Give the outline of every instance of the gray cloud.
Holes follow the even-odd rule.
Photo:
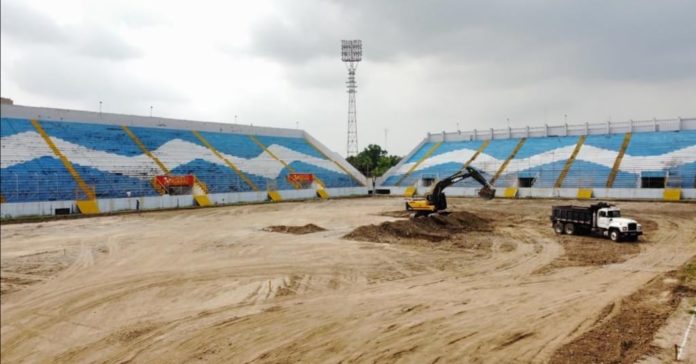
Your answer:
[[[138,110],[142,113],[147,109],[148,105],[174,103],[182,100],[182,96],[172,91],[168,91],[168,87],[153,82],[149,82],[121,67],[114,67],[111,63],[78,56],[53,58],[39,57],[28,57],[24,62],[18,63],[9,68],[9,73],[13,74],[13,80],[21,89],[39,95],[74,104],[95,105],[97,101],[102,100],[111,107],[122,110]]]
[[[302,63],[320,57],[328,57],[333,56],[341,50],[338,42],[347,26],[344,22],[344,18],[351,10],[336,3],[301,0],[278,5],[283,8],[280,14],[257,24],[253,32],[252,49],[253,53],[286,63]]]
[[[411,58],[441,58],[443,64],[458,63],[483,63],[513,70],[519,69],[530,79],[572,76],[623,79],[643,79],[650,81],[694,76],[692,64],[696,64],[696,24],[691,17],[696,11],[696,3],[679,1],[655,1],[609,2],[497,1],[479,2],[448,0],[426,2],[411,0],[394,2],[359,0],[348,3],[340,2],[331,3],[339,16],[331,17],[317,10],[314,2],[302,1],[283,10],[291,16],[268,19],[257,26],[252,45],[256,53],[287,64],[306,62],[314,58],[338,57],[339,39],[355,36],[364,39],[365,61],[396,62]]]
[[[3,34],[19,42],[26,42],[28,46],[38,45],[58,47],[69,50],[75,53],[95,58],[113,60],[121,60],[141,57],[142,52],[129,44],[115,33],[99,23],[87,23],[76,26],[60,26],[49,17],[37,10],[20,3],[10,2],[2,2],[2,30]]]
[[[74,38],[75,51],[80,54],[92,57],[113,60],[125,60],[142,56],[142,52],[136,48],[131,46],[126,43],[112,32],[98,26],[94,26],[89,32],[82,32]]]
[[[570,123],[695,115],[696,88],[696,38],[696,3],[678,0],[624,2],[592,0],[559,1],[543,0],[495,0],[483,2],[446,0],[342,1],[297,0],[290,2],[272,0],[257,7],[241,2],[223,2],[197,8],[194,16],[179,6],[165,2],[125,3],[117,0],[83,4],[69,15],[49,13],[34,1],[2,0],[2,92],[19,103],[93,109],[103,99],[106,111],[146,114],[152,104],[157,115],[191,119],[233,121],[236,114],[242,123],[294,128],[295,122],[335,150],[344,153],[347,97],[345,91],[346,71],[339,57],[341,39],[363,39],[365,55],[358,71],[358,127],[360,146],[384,142],[384,129],[389,129],[389,150],[403,155],[429,132],[453,131],[458,123],[462,129],[505,127],[507,117],[513,127],[562,122],[566,113]],[[225,14],[237,15],[237,22],[224,22]],[[238,19],[254,19],[251,27]]]
[[[0,28],[3,35],[13,37],[22,42],[39,43],[53,43],[66,41],[67,37],[63,30],[54,23],[52,19],[22,4],[9,1],[10,2],[2,1],[0,9]]]

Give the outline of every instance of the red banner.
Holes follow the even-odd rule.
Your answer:
[[[161,175],[155,177],[158,184],[166,188],[169,187],[192,187],[195,181],[193,175],[178,175],[180,176],[172,175]]]
[[[287,175],[287,178],[290,183],[306,183],[308,184],[313,182],[314,180],[314,175],[310,173],[291,173]]]

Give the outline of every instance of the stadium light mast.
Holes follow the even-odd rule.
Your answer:
[[[346,65],[348,72],[348,81],[346,82],[349,96],[348,103],[347,145],[347,157],[359,154],[358,153],[357,119],[356,116],[356,101],[355,96],[357,85],[355,75],[358,64],[362,58],[362,44],[361,40],[342,40],[342,60]]]

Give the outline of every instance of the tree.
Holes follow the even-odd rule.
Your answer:
[[[382,175],[390,168],[396,165],[401,159],[401,157],[393,155],[388,155],[387,151],[382,149],[379,145],[373,144],[369,144],[365,149],[355,156],[349,156],[346,160],[363,174],[368,177],[377,177]]]

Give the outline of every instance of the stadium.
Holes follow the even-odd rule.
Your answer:
[[[368,195],[368,180],[335,152],[331,151],[305,131],[64,110],[2,105],[2,216],[6,218],[77,213],[87,214],[252,202]],[[504,198],[531,197],[646,199],[675,201],[696,199],[696,118],[580,125],[430,134],[393,168],[377,181],[374,194],[424,195],[435,181],[444,178],[469,165],[476,166]],[[479,187],[474,180],[465,180],[447,189],[451,196],[474,196]],[[164,176],[188,177],[183,185],[165,186]],[[311,179],[301,186],[294,179],[304,177]]]
[[[670,361],[688,319],[694,291],[682,266],[696,253],[696,212],[691,201],[696,197],[696,118],[430,134],[372,186],[367,178],[305,131],[10,105],[2,105],[2,356],[4,362],[171,361],[235,362],[324,362],[338,359],[359,362],[420,362],[469,360],[479,362],[592,362],[618,359]],[[554,234],[548,221],[550,207],[568,199],[613,201],[644,226],[645,234],[638,243],[616,243],[597,237]],[[409,220],[403,199],[428,193],[436,182],[468,165],[476,167],[497,190],[497,197],[487,202],[474,197],[481,186],[468,179],[448,187],[451,214]],[[95,217],[84,219],[52,219],[55,215]],[[678,354],[692,355],[687,345]]]
[[[696,363],[696,21],[696,2],[476,1],[178,1],[1,0],[0,9],[0,363],[340,363],[402,364],[485,363],[616,364]]]

